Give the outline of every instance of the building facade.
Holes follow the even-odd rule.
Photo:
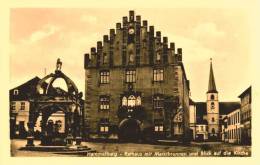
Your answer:
[[[225,131],[225,137],[224,141],[230,143],[240,144],[241,142],[241,137],[242,127],[240,121],[240,109],[241,108],[237,109],[227,115],[227,127]]]
[[[195,135],[193,136],[193,140],[200,141],[228,141],[226,133],[227,129],[234,129],[231,125],[227,128],[228,127],[227,122],[227,118],[228,114],[229,114],[235,110],[240,108],[240,103],[238,102],[220,102],[213,71],[212,59],[210,62],[210,70],[209,77],[208,90],[206,94],[206,102],[191,102],[190,100],[190,129],[194,130],[194,123],[195,123]],[[196,121],[194,121],[193,116],[196,116]]]
[[[89,138],[117,138],[125,140],[138,139],[150,140],[148,139],[175,138],[185,141],[189,138],[189,85],[182,60],[182,50],[180,47],[175,52],[175,44],[171,42],[168,48],[168,37],[161,37],[161,31],[155,33],[154,26],[148,26],[147,20],[141,21],[141,15],[135,16],[134,11],[129,11],[129,17],[123,17],[123,23],[116,23],[116,29],[110,29],[110,35],[103,35],[103,42],[97,41],[97,47],[91,47],[91,54],[85,54],[85,114],[86,132],[88,132]]]
[[[252,98],[251,91],[251,86],[250,86],[243,92],[239,95],[239,97],[241,100],[241,123],[243,126],[242,139],[241,139],[243,144],[246,144],[251,145],[251,112],[251,102]]]
[[[21,85],[14,88],[9,91],[10,105],[10,137],[13,138],[26,138],[28,132],[29,112],[31,105],[32,101],[31,103],[32,98],[35,94],[36,90],[36,86],[41,79],[39,77],[35,77]],[[52,124],[59,133],[64,133],[65,127],[65,116],[63,112],[59,111],[57,112],[52,114],[48,119],[48,124]],[[42,115],[40,114],[36,122],[35,127],[34,125],[35,137],[40,136],[41,127]],[[63,92],[66,92],[59,88],[54,89],[54,88],[50,89],[54,92],[65,93]],[[45,89],[47,87],[45,83],[44,85]]]
[[[196,128],[197,124],[196,113],[196,103],[192,100],[190,98],[189,103],[190,103],[189,112],[189,118],[190,116],[189,123],[190,121],[189,125],[192,132],[192,138],[195,139],[196,137]]]

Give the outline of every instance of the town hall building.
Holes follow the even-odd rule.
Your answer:
[[[85,104],[84,109],[85,113],[85,128],[89,139],[95,139],[99,138],[108,139],[118,139],[123,141],[142,140],[152,141],[157,139],[174,139],[181,142],[189,141],[190,136],[189,119],[189,81],[186,76],[184,65],[182,61],[182,49],[178,48],[176,52],[175,43],[168,43],[168,37],[162,37],[160,30],[155,32],[154,26],[149,26],[146,20],[141,21],[141,15],[135,16],[134,11],[129,11],[129,17],[123,17],[122,24],[117,22],[116,29],[110,29],[110,35],[103,35],[103,41],[98,41],[96,47],[92,47],[90,54],[85,54],[84,64],[85,70]],[[219,132],[213,122],[210,127],[215,128],[215,133]],[[218,95],[214,93],[214,101]],[[213,113],[210,117],[215,117]]]

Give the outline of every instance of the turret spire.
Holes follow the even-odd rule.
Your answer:
[[[210,71],[209,80],[208,89],[207,93],[217,93],[216,85],[215,82],[213,70],[212,63],[212,58],[210,58]]]

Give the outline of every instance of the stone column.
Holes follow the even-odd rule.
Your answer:
[[[41,145],[45,145],[47,144],[46,140],[47,141],[46,137],[47,139],[46,125],[48,119],[48,115],[47,117],[46,113],[42,113],[42,117],[41,130],[41,137],[42,135],[41,141]]]
[[[76,112],[76,120],[73,121],[76,122],[76,145],[80,145],[82,140],[81,135],[81,115],[80,114],[81,108],[79,105],[76,110],[77,114]]]
[[[34,104],[35,103],[31,102],[29,110],[29,121],[27,125],[28,125],[28,129],[27,142],[26,147],[29,147],[34,146],[34,134],[35,118],[35,109]]]
[[[66,139],[66,144],[68,145],[72,145],[73,143],[73,139],[71,127],[71,118],[72,114],[70,109],[69,112],[68,111],[65,115],[65,123],[67,136]]]

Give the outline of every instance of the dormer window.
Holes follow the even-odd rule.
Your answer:
[[[13,95],[19,95],[19,90],[15,89],[13,92]]]

